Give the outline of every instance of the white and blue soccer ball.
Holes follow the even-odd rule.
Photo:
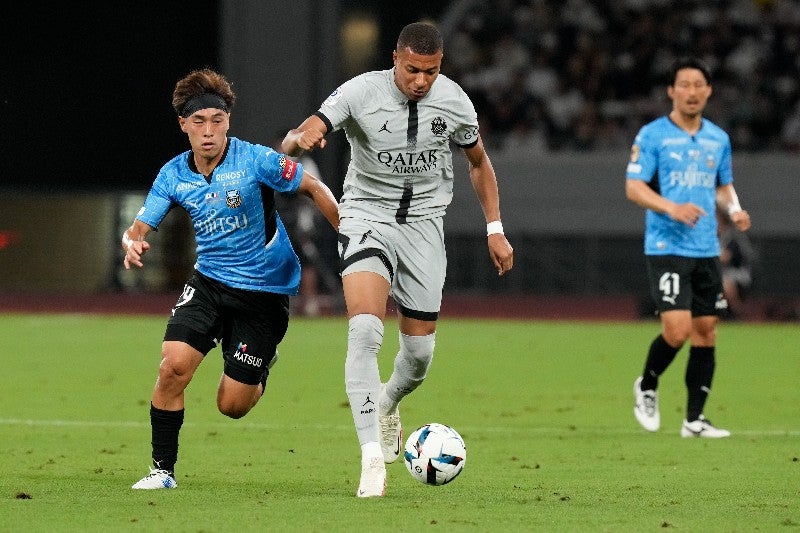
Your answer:
[[[429,423],[420,427],[410,434],[406,442],[404,452],[404,461],[407,468],[413,478],[422,483],[437,486],[446,484],[454,480],[463,470],[466,460],[466,445],[460,434],[453,428],[444,424],[436,423]]]

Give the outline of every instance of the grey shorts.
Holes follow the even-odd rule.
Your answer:
[[[423,320],[436,321],[441,307],[442,294],[446,273],[447,262],[443,231],[443,219],[440,217],[403,224],[376,222],[344,217],[340,222],[338,251],[342,276],[355,272],[373,272],[385,277],[390,284],[390,293],[404,316]]]

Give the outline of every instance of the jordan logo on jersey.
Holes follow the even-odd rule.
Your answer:
[[[383,125],[378,131],[380,132],[385,131],[389,133],[393,133],[387,128],[388,121],[389,120],[385,121]]]
[[[226,191],[226,202],[227,206],[233,209],[237,208],[241,206],[242,200],[239,190],[232,190],[230,191]]]

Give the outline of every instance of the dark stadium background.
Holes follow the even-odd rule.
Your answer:
[[[118,2],[92,1],[71,3],[15,2],[3,10],[3,28],[0,34],[0,118],[0,174],[3,186],[39,190],[90,190],[123,188],[148,188],[163,162],[189,147],[184,134],[179,131],[170,103],[173,84],[189,70],[208,65],[219,69],[220,2],[214,0]],[[447,2],[374,2],[366,1],[339,1],[339,13],[362,9],[374,14],[382,28],[380,45],[385,66],[399,28],[425,14],[435,16],[447,6]],[[286,2],[272,1],[276,18],[292,8]],[[334,2],[325,2],[335,14]],[[315,25],[313,18],[304,24]]]
[[[163,162],[189,147],[169,104],[174,83],[191,69],[206,66],[218,68],[232,79],[239,98],[232,126],[233,135],[267,144],[278,129],[292,127],[314,110],[336,84],[362,71],[389,67],[396,34],[407,23],[428,17],[453,30],[470,5],[492,15],[495,7],[515,4],[504,0],[401,1],[343,0],[225,0],[114,2],[91,0],[79,3],[15,2],[3,9],[0,37],[0,196],[5,204],[0,216],[0,307],[32,301],[48,302],[50,292],[77,294],[174,290],[193,260],[180,225],[166,226],[159,233],[169,244],[152,253],[148,272],[121,273],[117,242]],[[509,297],[517,306],[545,310],[567,296],[570,309],[631,316],[647,291],[641,254],[642,211],[625,200],[621,180],[629,146],[606,153],[501,153],[492,142],[498,137],[486,133],[494,166],[499,171],[504,224],[517,253],[513,274],[499,279],[488,264],[478,204],[463,174],[448,213],[447,249],[450,260],[446,290],[447,297],[495,297],[494,308],[509,310]],[[800,200],[798,152],[784,149],[753,153],[734,149],[738,193],[755,220],[751,236],[760,253],[751,315],[756,318],[796,318],[800,313],[800,229],[796,222],[796,206]],[[336,194],[344,172],[346,143],[334,134],[326,150],[314,153],[322,174]],[[363,15],[376,35],[366,46],[355,29],[348,49],[345,25]],[[651,103],[666,110],[669,103],[653,98]],[[325,256],[335,264],[335,243]],[[499,34],[491,27],[481,38]],[[460,53],[447,48],[445,58]],[[487,102],[476,97],[476,107]]]

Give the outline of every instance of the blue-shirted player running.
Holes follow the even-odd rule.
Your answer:
[[[680,436],[718,438],[730,436],[730,432],[713,426],[703,413],[715,369],[715,345],[718,314],[725,309],[719,260],[720,250],[717,234],[716,208],[725,210],[734,224],[743,231],[750,227],[750,216],[741,207],[733,186],[730,140],[728,134],[701,115],[712,92],[708,67],[696,58],[682,58],[673,65],[667,93],[674,104],[671,113],[642,127],[634,142],[627,168],[626,191],[627,198],[647,210],[644,248],[652,296],[661,322],[661,332],[650,346],[643,373],[634,383],[635,418],[647,431],[657,431],[660,427],[657,390],[659,376],[666,370],[688,338],[691,344],[685,377],[688,394],[686,415]]]
[[[162,359],[150,406],[153,469],[132,488],[137,489],[177,488],[174,470],[177,459],[179,433],[184,417],[184,391],[204,357],[218,343],[224,356],[224,371],[216,394],[219,412],[235,419],[241,418],[261,399],[271,366],[277,358],[277,347],[288,328],[289,295],[297,294],[300,281],[300,265],[274,204],[274,191],[303,194],[311,198],[332,226],[338,230],[338,205],[328,186],[283,154],[266,147],[227,136],[235,96],[228,81],[221,74],[205,69],[192,72],[176,83],[172,101],[182,131],[187,134],[192,149],[177,156],[162,167],[132,225],[122,235],[125,268],[143,267],[142,257],[151,247],[144,237],[157,228],[170,209],[180,207],[187,211],[193,223],[197,248],[195,272],[185,286],[168,321],[162,347]]]

